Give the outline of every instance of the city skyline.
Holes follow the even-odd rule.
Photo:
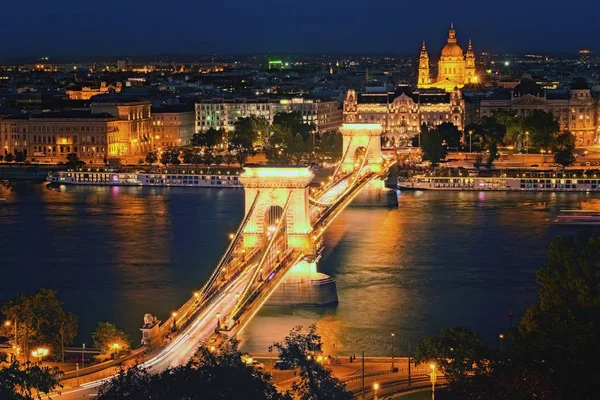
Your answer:
[[[308,0],[300,5],[283,6],[274,3],[263,6],[240,2],[199,4],[189,1],[180,2],[178,7],[166,10],[159,4],[135,1],[123,4],[110,0],[100,10],[97,6],[67,3],[51,5],[35,0],[30,4],[35,13],[18,5],[8,5],[5,11],[5,22],[0,28],[0,36],[4,38],[0,52],[2,58],[39,56],[70,57],[111,56],[174,53],[199,54],[217,53],[234,54],[265,53],[377,53],[414,54],[424,40],[434,48],[443,45],[450,22],[454,22],[460,44],[464,46],[472,38],[476,52],[533,52],[574,53],[581,48],[592,48],[600,39],[600,32],[594,29],[593,17],[600,9],[600,5],[587,0],[577,8],[561,8],[560,22],[551,2],[532,1],[526,5],[512,0],[498,4],[487,4],[470,0],[458,5],[435,1],[424,5],[395,3],[391,2],[366,10],[363,3],[338,2],[323,4]]]

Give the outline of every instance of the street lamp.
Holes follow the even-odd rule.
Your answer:
[[[380,387],[379,383],[375,383],[374,382],[373,387],[375,393],[374,400],[378,400],[378,391],[380,388]]]
[[[395,333],[391,333],[391,337],[392,351],[392,372],[396,371],[395,370],[394,359],[394,353],[395,347],[394,345]]]
[[[33,351],[32,350],[32,355],[34,358],[38,358],[39,363],[41,364],[42,360],[42,357],[46,356],[49,354],[49,350],[46,348],[39,348]]]
[[[431,371],[430,378],[432,385],[432,400],[436,399],[435,398],[435,391],[436,373],[436,365],[432,363],[430,366]]]
[[[502,334],[499,335],[500,343],[500,350],[502,354],[503,351],[503,343],[504,335]]]
[[[529,141],[529,132],[527,131],[525,132],[526,136],[526,152],[528,155]]]
[[[468,152],[472,153],[472,136],[473,130],[469,130],[469,139],[470,139],[469,143],[469,147],[470,151]]]

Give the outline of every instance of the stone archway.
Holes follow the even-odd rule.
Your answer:
[[[381,138],[382,128],[381,124],[344,124],[340,130],[343,136],[344,159],[342,161],[341,172],[350,172],[354,170],[356,163],[357,149],[362,148],[366,149],[366,154],[367,162],[371,171],[378,172],[382,172]]]

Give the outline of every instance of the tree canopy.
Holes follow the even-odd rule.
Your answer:
[[[95,330],[92,334],[93,343],[95,348],[99,349],[101,353],[95,357],[100,361],[104,361],[117,356],[121,353],[130,350],[130,344],[126,334],[118,329],[115,324],[108,322],[99,322]]]
[[[555,162],[565,167],[572,165],[575,161],[575,157],[574,153],[576,140],[574,135],[570,131],[566,131],[557,135],[553,143],[553,147],[554,157]]]
[[[524,118],[523,123],[524,130],[529,134],[529,141],[533,147],[549,148],[552,144],[554,138],[560,130],[558,122],[551,113],[548,113],[542,110],[534,110]]]
[[[438,165],[440,161],[446,157],[446,150],[442,143],[442,138],[438,130],[434,129],[430,130],[426,127],[423,128],[424,124],[423,123],[421,134],[421,147],[423,154],[423,159],[431,162],[432,168]]]
[[[60,359],[61,345],[61,329],[64,336],[64,345],[72,344],[77,333],[78,326],[77,317],[72,313],[64,312],[62,301],[58,299],[54,290],[42,289],[33,295],[22,293],[2,306],[1,311],[5,318],[12,321],[18,320],[17,342],[28,359],[31,349],[35,346],[50,346],[51,355]]]
[[[331,371],[323,365],[322,346],[321,338],[317,333],[315,325],[311,325],[305,333],[300,325],[293,329],[283,342],[274,344],[278,350],[280,359],[300,369],[300,380],[296,382],[292,385],[291,391],[295,397],[304,400],[328,399],[335,400],[353,399],[353,395],[345,390],[345,384],[331,374]]]
[[[519,342],[519,352],[526,354],[534,365],[542,365],[552,379],[562,390],[565,398],[593,398],[597,393],[597,389],[600,385],[600,371],[597,367],[597,361],[600,354],[600,268],[600,234],[591,230],[584,230],[573,236],[559,236],[551,242],[547,264],[537,272],[537,281],[540,286],[539,304],[531,306],[518,326]]]
[[[60,372],[58,369],[31,363],[22,364],[15,359],[8,362],[5,354],[0,353],[0,384],[0,399],[25,400],[42,399],[41,393],[47,395],[56,389],[62,387],[59,382]]]
[[[235,341],[231,341],[220,347],[218,351],[214,353],[205,347],[201,347],[191,361],[185,365],[167,370],[157,375],[151,375],[145,370],[139,367],[134,367],[127,370],[122,369],[116,378],[102,386],[99,392],[98,400],[140,400],[150,398],[160,400],[193,400],[214,399],[247,400],[292,400],[289,396],[279,393],[273,384],[269,375],[251,365],[245,363]]]

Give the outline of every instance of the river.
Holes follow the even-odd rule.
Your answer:
[[[293,326],[316,324],[326,343],[325,353],[349,354],[363,351],[371,355],[390,354],[390,333],[395,331],[396,353],[405,353],[408,344],[448,326],[461,325],[477,331],[489,345],[496,345],[498,333],[509,325],[508,310],[513,310],[515,323],[538,295],[534,272],[545,263],[548,244],[556,235],[574,233],[577,229],[551,223],[560,209],[587,208],[600,209],[600,196],[591,194],[559,193],[449,192],[389,192],[381,197],[363,193],[333,222],[325,236],[325,251],[318,268],[336,279],[340,305],[327,308],[265,307],[248,326],[242,338],[245,350],[264,353],[272,342],[282,339]],[[98,321],[112,321],[128,333],[133,343],[138,344],[143,314],[149,312],[164,318],[203,284],[226,247],[229,233],[234,231],[244,215],[243,190],[231,189],[62,186],[52,191],[45,184],[20,182],[0,187],[0,304],[21,292],[33,292],[43,287],[57,290],[67,309],[79,316],[79,334],[76,344],[91,343],[90,335]]]

